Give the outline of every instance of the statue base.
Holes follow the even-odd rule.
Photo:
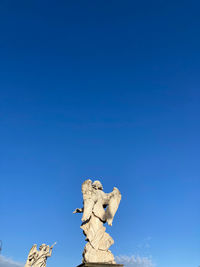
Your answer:
[[[96,262],[92,263],[91,262],[89,263],[83,263],[77,266],[78,267],[122,267],[125,265],[121,264],[116,264],[102,263],[94,263]]]

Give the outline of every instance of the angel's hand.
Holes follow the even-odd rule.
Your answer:
[[[53,247],[58,243],[56,241],[53,245],[52,244],[50,248],[52,251]]]
[[[83,212],[83,208],[78,208],[74,210],[73,213],[82,213]]]
[[[83,221],[81,222],[84,222],[88,220],[89,220],[90,216],[83,216],[81,220]]]

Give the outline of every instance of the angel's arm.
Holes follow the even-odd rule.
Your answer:
[[[49,247],[50,246],[47,246],[48,250],[46,256],[47,257],[51,257],[52,253],[53,246]]]

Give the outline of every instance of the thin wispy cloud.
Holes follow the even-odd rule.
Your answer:
[[[5,257],[0,255],[0,267],[21,267],[25,266],[21,263],[16,262],[11,259]]]
[[[115,258],[117,263],[122,264],[124,264],[125,267],[155,267],[155,264],[153,263],[151,258],[149,257],[143,257],[132,255],[133,256],[129,256],[123,255],[125,256],[118,256]]]
[[[141,242],[137,245],[138,250],[139,249],[144,249],[142,250],[150,248],[150,242],[152,239],[153,238],[149,236],[146,238]]]

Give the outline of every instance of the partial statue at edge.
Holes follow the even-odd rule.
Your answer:
[[[83,229],[83,232],[88,242],[85,247],[83,253],[83,262],[97,262],[115,264],[114,257],[109,248],[114,242],[112,238],[109,234],[105,232],[106,228],[102,225],[107,222],[111,227],[113,220],[114,216],[117,210],[121,199],[121,195],[118,189],[114,187],[111,193],[103,193],[103,187],[100,181],[95,181],[93,182],[89,179],[82,184],[82,188],[83,200],[84,207],[80,209],[76,209],[73,213],[83,213],[81,229]]]
[[[49,245],[43,244],[39,247],[39,251],[37,250],[37,246],[38,245],[34,244],[30,251],[26,262],[25,267],[32,267],[30,266],[39,267],[46,267],[46,264],[47,258],[51,256],[53,247],[56,243],[56,241],[50,248]]]

